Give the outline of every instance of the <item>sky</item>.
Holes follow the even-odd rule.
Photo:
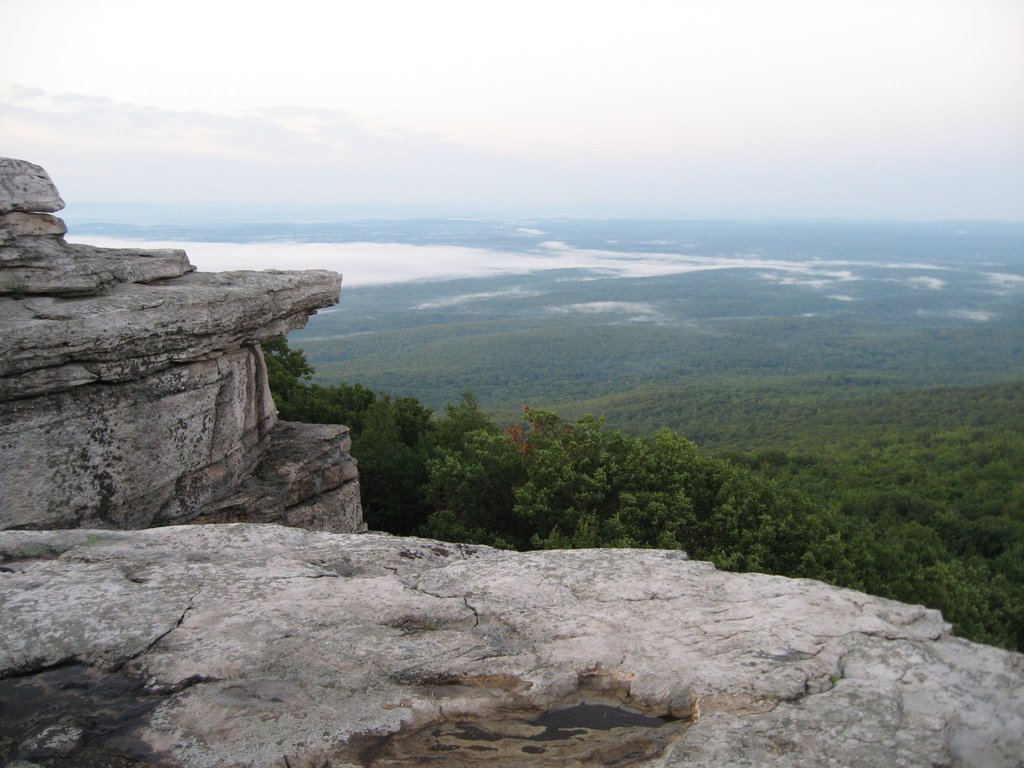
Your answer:
[[[1024,3],[1019,0],[572,0],[290,1],[180,0],[0,0],[0,153],[44,165],[68,203],[238,204],[383,215],[704,216],[1024,220]]]

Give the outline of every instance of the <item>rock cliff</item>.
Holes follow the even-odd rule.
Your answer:
[[[952,638],[939,613],[805,580],[720,572],[677,551],[605,550],[519,553],[376,534],[350,535],[361,528],[357,478],[346,427],[276,423],[259,342],[303,324],[311,312],[338,299],[339,277],[326,272],[196,274],[182,251],[109,250],[65,243],[59,196],[42,168],[0,158],[0,765],[91,768],[160,766],[278,768],[537,766],[945,766],[1024,767],[1024,656]]]
[[[375,534],[341,535],[262,525],[188,526],[134,531],[7,531],[0,538],[0,758],[53,766],[333,766],[703,766],[1020,766],[1024,750],[1024,656],[952,638],[939,613],[805,580],[722,572],[675,551],[603,550],[518,553]]]
[[[66,243],[64,222],[51,215],[64,204],[44,169],[24,161],[0,158],[0,528],[145,527],[198,519],[295,522],[327,530],[354,531],[361,525],[357,473],[350,455],[347,429],[278,424],[259,343],[301,326],[315,309],[337,302],[341,276],[331,272],[237,272],[209,274],[195,272],[183,250],[106,249]]]

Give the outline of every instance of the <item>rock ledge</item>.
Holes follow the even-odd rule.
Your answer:
[[[357,472],[348,451],[347,429],[340,427],[328,438],[316,427],[276,426],[276,413],[269,391],[260,343],[304,325],[311,313],[338,300],[341,276],[328,271],[197,273],[181,250],[105,249],[66,243],[64,222],[50,214],[64,205],[45,170],[22,160],[0,158],[0,528],[135,528],[184,522],[198,518],[292,522],[324,530],[355,531],[362,525]],[[289,455],[271,449],[276,441],[289,446]]]
[[[805,580],[722,572],[675,551],[603,550],[518,553],[376,534],[338,535],[265,525],[217,525],[125,531],[0,532],[0,695],[7,725],[0,758],[35,761],[42,765],[199,766],[448,766],[634,765],[639,766],[1019,766],[1024,749],[1024,656],[952,638],[939,613]],[[39,711],[59,688],[67,706]]]

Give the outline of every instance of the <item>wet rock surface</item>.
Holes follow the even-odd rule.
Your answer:
[[[722,572],[677,553],[634,549],[517,553],[377,534],[331,534],[270,525],[181,526],[137,531],[0,531],[0,674],[4,685],[33,685],[61,665],[82,665],[97,682],[110,677],[114,703],[88,705],[100,713],[124,705],[127,725],[116,729],[105,716],[83,724],[71,703],[14,730],[4,717],[3,760],[60,766],[103,753],[125,765],[238,766],[580,765],[679,766],[783,765],[788,766],[1019,766],[1024,749],[1024,656],[956,639],[936,612],[806,580]]]
[[[684,734],[687,722],[668,717],[651,716],[629,710],[616,703],[587,702],[545,711],[503,711],[489,717],[457,719],[431,724],[410,733],[399,732],[388,738],[355,738],[354,745],[367,744],[362,750],[354,750],[357,764],[380,766],[416,766],[428,761],[454,767],[501,766],[516,768],[576,765],[607,766],[647,764],[663,756]]]
[[[89,766],[140,766],[145,764],[127,755],[146,753],[146,747],[131,735],[161,703],[160,696],[144,689],[142,682],[133,676],[107,672],[80,664],[70,664],[24,676],[0,680],[0,758],[7,757],[16,750],[19,760],[39,765],[89,768]]]

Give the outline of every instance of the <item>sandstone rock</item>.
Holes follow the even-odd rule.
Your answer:
[[[148,282],[178,277],[193,269],[183,251],[165,250],[105,249],[66,243],[63,237],[67,230],[63,221],[44,212],[60,210],[64,205],[45,171],[38,166],[19,160],[0,158],[0,295],[38,295],[71,296],[100,294],[116,283]]]
[[[137,531],[0,532],[0,676],[0,699],[9,707],[7,760],[44,758],[59,746],[68,764],[217,766],[610,765],[675,766],[1019,766],[1024,749],[1024,656],[951,638],[939,613],[805,580],[720,572],[677,552],[611,550],[517,553],[375,534],[338,535],[259,525],[179,526]],[[50,709],[34,711],[32,701],[47,701]]]
[[[88,527],[136,528],[190,520],[200,514],[204,506],[228,494],[247,477],[262,454],[265,438],[275,416],[273,403],[258,374],[264,364],[258,349],[246,348],[209,359],[176,366],[124,384],[92,386],[15,401],[0,410],[0,528],[21,527],[45,528]]]
[[[62,236],[67,233],[67,228],[62,219],[44,213],[29,213],[11,212],[0,216],[0,242],[6,239],[13,239],[19,237],[52,236]]]
[[[169,249],[142,250],[136,249],[103,249],[85,245],[67,244],[62,239],[30,237],[23,237],[0,248],[0,295],[48,295],[66,297],[95,295],[103,293],[118,283],[143,283],[179,277],[193,270],[184,251]]]
[[[0,160],[0,519],[0,529],[80,526],[130,528],[181,522],[230,509],[231,519],[285,522],[338,531],[355,531],[362,525],[355,463],[348,454],[347,429],[338,426],[330,436],[306,429],[299,440],[285,427],[277,433],[291,455],[264,461],[276,417],[259,343],[301,326],[316,309],[337,302],[341,276],[327,271],[196,273],[183,250],[106,249],[65,243],[61,220],[31,211],[59,209],[59,198],[43,169],[21,161]]]
[[[241,487],[238,494],[208,507],[196,523],[253,522],[281,522],[287,525],[312,530],[346,533],[363,530],[356,463],[349,453],[351,443],[348,426],[278,422],[271,430],[266,451],[250,477]]]
[[[300,272],[244,272],[183,274],[180,278],[141,285],[120,283],[101,296],[73,298],[40,297],[0,300],[0,400],[54,392],[97,381],[120,382],[142,377],[181,363],[208,358],[224,350],[235,349],[269,339],[304,325],[313,308],[336,302],[341,278],[331,271]],[[165,251],[159,253],[185,256],[182,251]]]
[[[0,215],[9,211],[30,212],[54,212],[62,209],[64,204],[46,171],[39,166],[23,160],[0,157]]]

